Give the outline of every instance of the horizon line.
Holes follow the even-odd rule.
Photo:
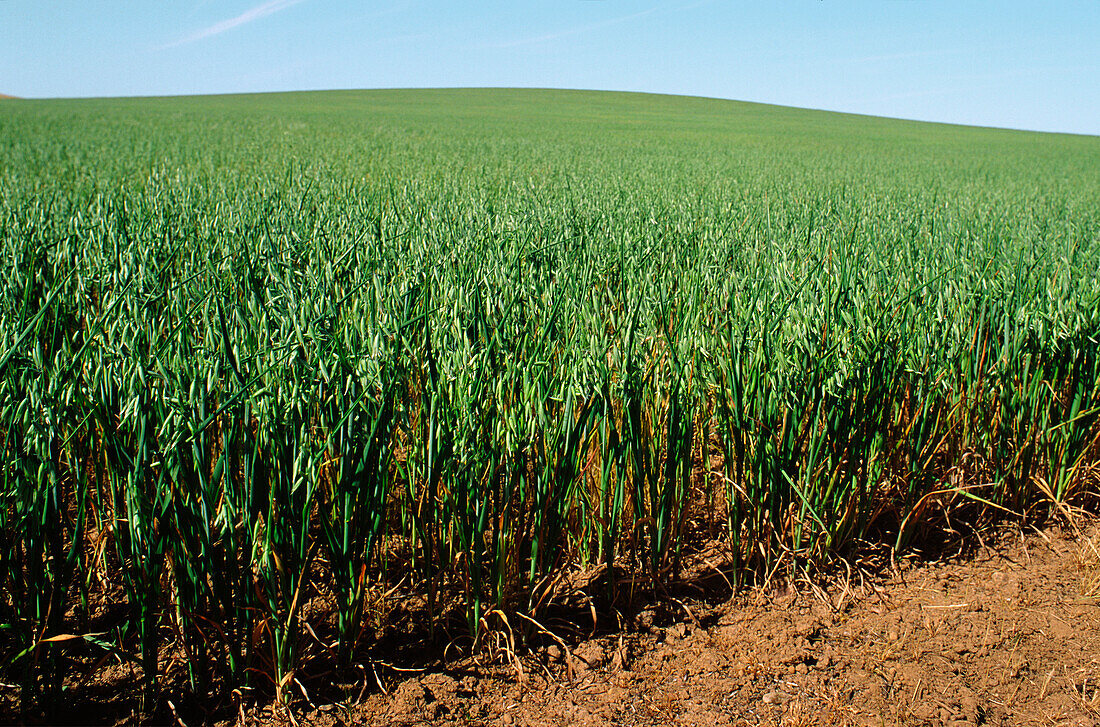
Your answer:
[[[124,100],[253,96],[348,92],[415,91],[476,91],[483,90],[580,92],[655,96],[716,101],[763,106],[801,111],[837,114],[872,119],[988,130],[1096,138],[1100,138],[1100,133],[1062,131],[984,124],[972,124],[931,119],[880,115],[833,108],[801,106],[709,95],[618,89],[536,86],[384,86],[380,87],[348,87],[308,88],[256,91],[231,91],[200,93],[66,96],[37,97],[33,96],[16,96],[0,93],[0,98],[8,100],[39,101]]]

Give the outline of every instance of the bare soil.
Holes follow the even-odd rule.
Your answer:
[[[244,696],[237,704],[208,707],[187,696],[180,663],[164,665],[169,697],[148,723],[187,727],[216,726],[501,725],[509,726],[590,725],[782,725],[948,725],[1100,726],[1100,527],[1092,523],[1083,531],[1054,528],[1004,533],[961,556],[941,556],[937,562],[889,561],[875,569],[845,568],[825,588],[820,579],[768,584],[733,596],[676,592],[623,614],[560,617],[546,624],[566,638],[529,650],[472,658],[441,640],[419,647],[412,632],[382,634],[358,682],[322,677],[291,685],[290,707],[272,706],[270,698]],[[122,661],[89,671],[89,678],[69,691],[71,702],[52,721],[80,724],[135,724],[140,671]],[[14,721],[14,694],[7,690],[0,697],[0,721]]]
[[[1071,725],[1078,727],[1100,725],[1100,572],[1097,564],[1095,527],[1080,538],[1056,529],[1010,536],[964,559],[919,565],[901,562],[879,579],[852,577],[828,593],[818,587],[762,589],[716,604],[681,602],[682,619],[662,625],[658,610],[640,613],[635,631],[625,630],[563,648],[553,644],[506,666],[463,660],[417,675],[380,670],[375,683],[386,688],[350,705],[313,705],[294,710],[294,722],[332,727],[339,725],[783,725]],[[237,723],[248,725],[290,724],[289,715],[267,706],[238,712]]]

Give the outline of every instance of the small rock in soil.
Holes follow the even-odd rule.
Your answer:
[[[596,641],[589,641],[579,645],[573,652],[576,657],[589,667],[594,668],[602,666],[605,660],[605,652],[602,646]]]
[[[679,640],[684,638],[690,634],[690,630],[686,624],[681,622],[673,625],[666,630],[666,638],[673,640]]]

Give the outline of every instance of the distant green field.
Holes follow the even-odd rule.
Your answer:
[[[904,548],[988,522],[1095,504],[1100,466],[1100,138],[957,127],[686,97],[540,90],[415,90],[102,100],[14,101],[0,106],[0,429],[4,434],[0,512],[0,650],[7,680],[21,684],[24,704],[48,700],[74,678],[74,642],[50,636],[95,632],[78,647],[134,655],[153,690],[170,623],[177,626],[194,690],[249,683],[282,699],[307,647],[305,626],[333,634],[340,662],[352,663],[366,646],[364,602],[392,585],[426,597],[432,619],[453,606],[475,640],[516,612],[539,618],[557,573],[580,563],[671,584],[701,538],[725,540],[739,578],[818,562],[867,540]],[[121,587],[126,606],[105,622],[95,607]],[[613,609],[623,598],[612,577],[591,596]]]

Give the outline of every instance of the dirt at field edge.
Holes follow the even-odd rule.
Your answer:
[[[1010,538],[966,561],[900,567],[880,582],[849,583],[830,595],[790,589],[770,593],[758,591],[716,606],[686,604],[692,618],[667,625],[648,625],[652,615],[642,614],[640,631],[588,640],[568,649],[553,645],[520,660],[521,667],[458,662],[442,672],[378,678],[388,693],[376,692],[357,704],[312,706],[294,713],[297,724],[336,725],[661,725],[951,725],[1046,725],[1082,727],[1100,726],[1100,570],[1095,526],[1079,538],[1058,529]],[[240,725],[292,724],[288,717],[267,706],[240,713]]]

